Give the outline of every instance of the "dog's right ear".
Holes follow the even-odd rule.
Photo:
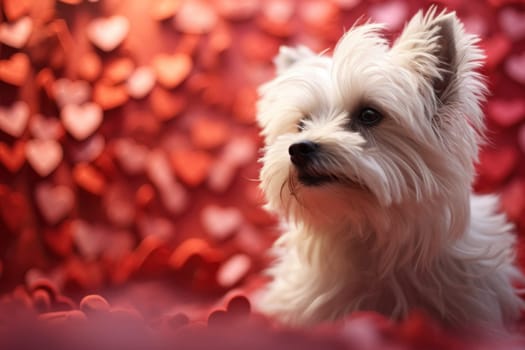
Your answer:
[[[307,47],[301,45],[296,47],[282,46],[279,48],[279,52],[273,61],[275,65],[277,70],[277,75],[283,72],[295,64],[303,59],[310,57],[315,56],[315,53]]]

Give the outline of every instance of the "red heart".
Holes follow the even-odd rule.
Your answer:
[[[313,31],[321,32],[326,36],[333,24],[339,22],[339,17],[340,13],[336,4],[330,1],[329,2],[321,0],[314,0],[303,3],[298,9],[299,15],[307,28]],[[387,11],[395,11],[395,8],[390,7]]]
[[[45,229],[43,235],[44,242],[47,248],[53,253],[61,257],[69,257],[72,253],[73,247],[73,243],[71,233],[71,227],[70,222],[67,221],[57,226]],[[63,277],[64,276],[60,275],[53,277],[52,280],[56,281],[57,285],[61,284]],[[55,274],[59,273],[61,274],[63,272],[60,270],[56,270]]]
[[[192,187],[195,187],[199,185],[205,180],[208,175],[209,170],[212,164],[212,158],[208,153],[201,151],[177,150],[172,153],[171,158],[171,163],[176,174],[183,182]]]
[[[127,35],[129,30],[129,22],[127,18],[123,16],[113,16],[108,18],[97,18],[90,23],[87,28],[87,34],[92,43],[102,50],[107,52],[113,50],[120,45]]]
[[[521,99],[514,99],[510,100],[500,99],[493,99],[488,102],[487,109],[489,117],[493,120],[500,125],[505,127],[509,127],[517,123],[522,120],[525,116],[525,101]]]
[[[153,112],[158,119],[162,121],[169,120],[179,115],[185,108],[188,102],[184,95],[177,94],[173,94],[157,86],[152,92],[150,96],[150,102],[151,108]]]
[[[29,117],[29,108],[26,102],[21,101],[17,101],[9,108],[4,108],[0,106],[0,130],[2,130],[8,134],[14,137],[20,137],[24,132],[26,128]]]
[[[27,142],[26,149],[26,158],[32,167],[40,176],[45,177],[55,170],[62,160],[63,156],[62,146],[54,140],[33,139]]]
[[[61,119],[66,130],[76,139],[81,141],[92,135],[101,124],[103,119],[103,113],[100,107],[94,103],[87,103],[81,106],[72,104],[69,104],[63,107],[61,113]]]
[[[78,71],[79,77],[87,81],[91,82],[97,79],[101,72],[102,68],[102,64],[101,60],[99,56],[92,52],[88,52],[80,57],[78,63]]]
[[[150,13],[151,17],[155,20],[162,21],[170,18],[174,16],[180,7],[183,1],[177,0],[154,0],[150,8]]]
[[[32,31],[33,23],[30,17],[24,17],[11,24],[5,22],[0,25],[0,42],[4,42],[3,43],[17,49],[23,48],[27,42],[30,36]]]
[[[191,138],[194,145],[199,148],[206,149],[212,149],[223,145],[230,136],[230,131],[228,125],[223,121],[210,118],[199,118],[191,125]]]
[[[258,99],[258,94],[255,88],[251,87],[245,87],[238,90],[233,103],[233,113],[236,120],[237,121],[243,124],[251,125],[255,123],[256,107],[256,102]]]
[[[91,294],[93,295],[88,295],[83,298],[79,304],[80,310],[84,312],[88,316],[96,314],[106,313],[110,311],[110,306],[107,300],[101,296],[96,294]]]
[[[25,196],[18,192],[12,192],[7,186],[0,185],[0,216],[8,229],[15,233],[21,229],[23,225],[27,223],[28,215],[30,209]]]
[[[115,86],[109,85],[106,81],[101,81],[95,85],[93,93],[93,100],[104,110],[109,110],[121,106],[128,101],[129,97],[126,89],[124,85]]]
[[[222,262],[224,259],[224,253],[220,250],[211,247],[207,241],[199,238],[190,238],[181,242],[174,250],[169,259],[169,264],[173,269],[178,270],[184,267],[191,257],[200,256],[205,262],[213,263]]]
[[[121,57],[115,59],[111,61],[106,65],[104,73],[103,78],[114,84],[119,84],[125,81],[132,74],[134,67],[134,62],[129,58],[125,57]]]
[[[255,0],[250,1],[246,1],[240,2],[236,0],[222,0],[220,1],[216,1],[216,7],[218,14],[225,18],[229,20],[235,21],[240,20],[246,20],[250,19],[255,16],[258,11],[260,6],[260,2]]]
[[[24,141],[17,141],[11,149],[5,143],[0,143],[0,161],[10,172],[15,173],[21,168],[25,161],[25,147],[26,145]]]
[[[28,13],[30,8],[30,0],[3,0],[3,6],[5,15],[9,20],[13,21],[18,19],[22,16]]]
[[[189,75],[193,67],[193,63],[189,55],[181,53],[179,53],[174,55],[160,54],[153,58],[153,67],[155,71],[157,80],[160,84],[167,88],[174,88],[181,84]]]
[[[0,80],[13,85],[18,86],[23,85],[26,81],[30,68],[30,63],[29,59],[27,55],[23,53],[15,53],[10,59],[6,60],[0,60]]]
[[[73,192],[69,187],[60,185],[54,186],[48,183],[38,184],[35,190],[35,197],[36,203],[47,222],[51,224],[56,224],[67,216],[72,210],[75,203],[75,198]]]
[[[91,193],[97,195],[101,195],[105,191],[106,185],[106,181],[102,174],[98,170],[92,166],[86,163],[79,163],[74,167],[72,172],[73,178],[78,186]]]
[[[81,80],[73,81],[63,78],[55,81],[53,85],[53,94],[56,101],[59,107],[63,107],[69,104],[79,105],[84,103],[88,101],[90,97],[91,93],[91,89],[90,85],[86,82]]]

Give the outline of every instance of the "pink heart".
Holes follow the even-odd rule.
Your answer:
[[[11,24],[5,22],[0,25],[0,42],[15,48],[19,49],[25,46],[31,34],[33,26],[33,23],[30,17],[23,17]]]
[[[87,34],[92,43],[102,50],[108,52],[113,50],[122,43],[129,31],[129,22],[127,18],[123,16],[114,16],[106,18],[97,18],[90,23],[87,28]]]
[[[158,216],[151,216],[143,215],[138,219],[137,224],[139,232],[142,238],[145,238],[149,236],[154,236],[158,238],[163,241],[167,241],[174,237],[175,231],[175,227],[173,223],[169,220],[165,218]]]
[[[52,118],[46,118],[40,114],[32,115],[29,125],[30,133],[36,138],[43,139],[56,139],[60,138],[63,134],[63,129],[62,125],[58,119]]]
[[[53,87],[53,93],[56,101],[59,107],[63,107],[69,104],[80,105],[88,101],[90,97],[91,93],[91,88],[90,84],[85,81],[80,80],[76,81],[72,81],[68,79],[63,78],[58,80],[54,82]]]
[[[14,137],[19,137],[22,135],[26,128],[29,117],[29,108],[26,102],[20,101],[16,101],[10,108],[6,108],[0,107],[0,130],[2,130],[8,134]]]
[[[504,68],[506,73],[513,79],[518,82],[525,85],[525,52],[517,55],[513,55],[507,58]]]
[[[223,208],[213,205],[209,205],[202,210],[201,217],[201,221],[203,226],[210,236],[217,240],[223,240],[234,234],[240,227],[244,220],[241,211],[234,207]]]
[[[72,156],[75,162],[85,162],[89,163],[96,159],[101,155],[104,150],[106,145],[105,140],[103,136],[97,134],[82,142],[69,148],[69,152]]]
[[[384,3],[376,5],[370,7],[369,12],[370,16],[374,22],[380,23],[384,23],[390,30],[394,30],[399,29],[403,25],[407,18],[409,9],[407,4],[403,1],[392,1],[390,2]]]
[[[161,200],[165,208],[173,214],[177,214],[183,211],[186,207],[188,203],[188,197],[185,189],[175,178],[165,152],[160,149],[156,149],[149,153],[146,164],[146,172],[150,180],[157,188],[161,197]]]
[[[231,163],[225,162],[219,157],[212,166],[211,165],[207,182],[208,187],[213,191],[217,193],[224,193],[229,187],[232,183],[234,179],[237,172],[237,167]]]
[[[26,149],[26,158],[32,167],[40,176],[45,177],[55,170],[62,160],[63,156],[62,146],[57,141],[50,139],[34,139],[27,142]]]
[[[63,107],[61,113],[61,118],[64,126],[69,133],[77,140],[83,140],[90,136],[100,125],[103,119],[103,113],[101,108],[96,103],[87,103],[81,106],[70,104]]]
[[[488,102],[487,109],[489,117],[502,126],[507,127],[511,126],[517,123],[525,117],[525,101],[521,99],[506,100],[502,99],[493,99]]]
[[[130,189],[119,183],[116,183],[108,188],[103,199],[103,203],[106,214],[110,221],[115,225],[119,227],[127,227],[132,224],[135,217],[134,194]]]
[[[128,94],[132,97],[136,99],[140,99],[146,96],[151,90],[155,84],[155,73],[153,69],[147,66],[143,66],[136,69],[133,73],[128,79],[126,83]]]
[[[525,37],[525,12],[520,12],[515,9],[511,8],[505,8],[499,12],[499,22],[501,27],[506,34],[512,39],[516,41],[521,39]]]
[[[246,137],[238,137],[232,139],[225,147],[221,157],[225,162],[231,163],[237,166],[242,166],[247,164],[255,158],[257,154],[257,146],[254,141],[250,138]]]
[[[101,225],[93,225],[81,220],[74,220],[71,225],[73,240],[81,255],[87,259],[92,260],[97,258],[103,251],[109,242],[109,238],[112,233],[109,229]]]
[[[73,192],[69,187],[60,185],[54,186],[48,183],[44,183],[37,185],[35,192],[36,202],[43,216],[49,224],[55,224],[66,217],[72,211],[75,201]]]
[[[207,183],[210,189],[215,192],[221,193],[227,190],[234,179],[239,167],[250,163],[257,156],[257,146],[252,139],[245,137],[238,137],[232,139],[224,148],[220,155],[210,170]]]
[[[485,18],[479,15],[471,15],[471,16],[464,18],[463,19],[463,23],[465,27],[466,32],[477,35],[477,36],[481,37],[485,37],[488,30],[487,22]]]
[[[188,197],[187,193],[185,189],[179,182],[174,182],[169,185],[165,186],[163,190],[160,194],[161,201],[164,206],[170,213],[174,214],[178,214],[182,212],[187,207],[188,201]]]
[[[236,254],[231,257],[220,266],[217,272],[217,281],[220,286],[224,288],[231,288],[242,280],[248,273],[251,268],[252,264],[250,257],[244,254]]]
[[[119,163],[123,169],[127,173],[131,175],[136,175],[144,171],[149,151],[147,147],[143,145],[138,144],[133,140],[129,138],[123,138],[115,141],[113,149],[116,157]]]

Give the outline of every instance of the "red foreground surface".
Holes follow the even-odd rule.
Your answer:
[[[277,235],[275,220],[261,209],[263,201],[257,185],[260,138],[253,118],[257,86],[274,75],[271,60],[281,44],[304,44],[318,51],[332,48],[342,33],[361,17],[388,23],[392,39],[412,14],[433,4],[456,10],[470,32],[480,35],[487,57],[485,72],[492,92],[486,105],[490,144],[482,151],[475,191],[494,192],[502,194],[502,208],[517,227],[519,264],[525,268],[525,2],[516,0],[461,1],[267,0],[2,0],[0,23],[0,349],[52,348],[147,348],[288,349],[292,348],[379,349],[519,349],[519,340],[501,339],[494,344],[470,339],[443,329],[418,312],[399,324],[372,313],[352,314],[344,321],[311,329],[289,330],[251,311],[250,299],[264,281],[260,273],[270,261],[265,252]]]

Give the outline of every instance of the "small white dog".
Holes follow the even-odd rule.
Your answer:
[[[519,317],[524,305],[512,283],[523,277],[514,264],[514,237],[504,215],[497,214],[498,200],[493,196],[479,196],[471,193],[479,146],[483,140],[484,124],[480,105],[487,91],[483,78],[477,71],[484,57],[474,36],[467,34],[454,13],[438,13],[434,9],[415,15],[392,46],[380,35],[381,25],[368,23],[348,30],[335,48],[333,57],[315,54],[308,49],[283,47],[275,60],[278,76],[260,89],[257,118],[266,144],[262,161],[261,186],[267,200],[267,208],[282,217],[285,231],[273,248],[279,259],[269,271],[273,279],[259,304],[262,311],[290,325],[309,325],[338,318],[357,310],[373,310],[399,320],[412,310],[419,309],[451,326],[501,329]]]

